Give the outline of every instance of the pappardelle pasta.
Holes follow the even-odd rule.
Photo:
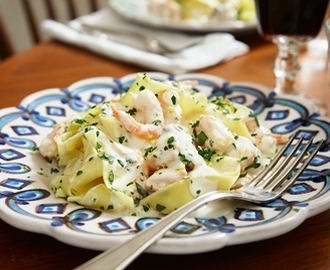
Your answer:
[[[56,159],[58,166],[64,169],[50,181],[50,186],[55,195],[88,207],[93,207],[106,211],[144,215],[167,214],[199,196],[213,190],[228,190],[243,184],[256,171],[262,169],[277,151],[278,144],[284,142],[285,138],[274,135],[259,126],[255,118],[250,117],[250,109],[219,96],[208,99],[204,93],[193,91],[198,81],[156,81],[144,74],[138,74],[127,92],[117,96],[113,99],[93,106],[86,112],[76,115],[65,123],[56,124],[52,132],[40,143],[39,150],[43,156]]]

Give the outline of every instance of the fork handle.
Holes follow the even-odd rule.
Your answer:
[[[222,193],[215,191],[206,194],[194,200],[171,213],[146,229],[139,232],[127,241],[103,252],[99,255],[74,269],[77,270],[107,269],[112,270],[119,270],[123,269],[139,255],[150,246],[164,235],[167,231],[171,229],[185,217],[193,211],[211,201],[235,197],[235,195],[230,193]]]

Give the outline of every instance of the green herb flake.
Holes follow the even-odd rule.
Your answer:
[[[122,144],[126,141],[127,141],[125,136],[120,136],[118,139],[119,143]]]
[[[77,118],[73,120],[73,122],[80,125],[86,123],[86,120],[85,119],[81,119]]]
[[[198,127],[200,122],[198,121],[200,120],[196,121],[196,122],[191,124],[191,126],[193,130],[193,134],[194,138],[197,138],[197,134],[196,127]]]
[[[51,168],[51,174],[54,173],[58,173],[60,171],[56,168]]]
[[[122,167],[125,167],[125,165],[122,160],[118,159],[117,160],[118,164]]]
[[[157,147],[155,146],[151,146],[147,148],[146,147],[144,157],[147,157],[149,153],[153,152]]]
[[[160,204],[156,204],[156,210],[160,212],[164,210],[165,208],[166,210],[166,207]]]
[[[152,124],[156,126],[158,126],[163,122],[161,120],[157,119],[153,121]]]
[[[115,176],[113,170],[111,170],[108,176],[108,181],[109,179],[110,184],[112,184],[115,178]]]
[[[47,156],[46,156],[43,158],[47,161],[46,162],[51,164],[52,162],[52,158],[51,158]]]
[[[114,208],[114,206],[112,205],[108,205],[107,210],[110,211],[108,210],[113,210]]]
[[[208,139],[208,137],[202,130],[197,136],[197,137],[199,144],[203,145]]]
[[[175,105],[176,105],[176,97],[173,95],[171,98],[172,104]]]
[[[135,115],[136,111],[137,113],[137,109],[135,108],[131,108],[133,109],[129,109],[127,112],[128,114],[132,116]]]
[[[242,156],[244,157],[241,157],[239,161],[241,162],[247,160],[249,158],[246,156]]]
[[[78,172],[77,170],[76,176],[78,176],[83,174],[83,172],[84,171],[80,170]]]
[[[147,212],[150,210],[150,206],[146,205],[144,205],[142,206],[144,211]]]
[[[136,188],[138,193],[144,198],[148,196],[148,194],[144,188],[139,184],[136,182],[135,181]]]
[[[168,144],[172,144],[175,140],[176,139],[172,136],[168,138],[167,142]]]
[[[258,127],[260,127],[259,119],[255,116],[254,119],[257,126]]]
[[[36,151],[39,151],[39,147],[35,146],[33,146],[33,147],[29,149],[34,152]]]
[[[98,141],[96,144],[96,148],[99,149],[103,148],[102,147],[102,143],[101,145]]]
[[[257,158],[258,157],[256,157],[253,162],[254,163],[252,163],[248,166],[244,169],[246,170],[253,169],[256,169],[260,167],[261,165],[260,161],[259,163]]]
[[[114,157],[109,154],[104,152],[104,153],[98,155],[99,158],[103,160],[108,162],[109,164],[113,164],[114,158]]]
[[[198,152],[200,156],[202,156],[205,160],[210,161],[212,156],[215,154],[215,151],[211,149],[207,148],[206,149],[200,148],[198,148]]]

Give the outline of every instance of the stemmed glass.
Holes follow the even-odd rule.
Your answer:
[[[300,67],[298,59],[301,46],[317,36],[321,28],[327,8],[329,0],[255,0],[256,9],[258,21],[258,30],[261,35],[266,38],[273,41],[278,46],[278,52],[276,57],[273,71],[275,76],[275,87],[274,89],[276,93],[295,94],[294,85],[295,79]]]

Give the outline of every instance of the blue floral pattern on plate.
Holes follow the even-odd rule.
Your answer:
[[[123,241],[129,236],[157,222],[159,218],[151,217],[119,216],[93,209],[89,209],[54,197],[48,186],[50,180],[56,172],[55,166],[31,150],[38,146],[40,142],[51,129],[54,124],[65,120],[68,116],[87,109],[95,104],[111,98],[118,93],[126,91],[137,74],[130,74],[121,78],[101,77],[79,81],[64,89],[49,89],[37,92],[27,97],[16,107],[0,109],[0,216],[6,222],[21,229],[50,235],[68,244],[90,249],[103,250]],[[314,105],[302,97],[278,96],[265,86],[249,83],[230,83],[218,77],[204,74],[186,74],[173,77],[167,74],[151,72],[147,74],[155,79],[194,80],[200,81],[195,91],[203,91],[209,96],[224,96],[234,101],[250,107],[263,124],[275,133],[308,137],[315,136],[316,140],[325,139],[325,145],[299,179],[282,198],[264,205],[241,203],[231,211],[219,212],[217,216],[212,218],[198,217],[189,217],[178,224],[161,240],[149,250],[149,252],[169,254],[183,254],[203,252],[220,248],[226,245],[239,244],[273,237],[289,231],[298,226],[304,220],[330,208],[330,168],[330,150],[329,146],[330,124],[328,118],[319,116]]]

